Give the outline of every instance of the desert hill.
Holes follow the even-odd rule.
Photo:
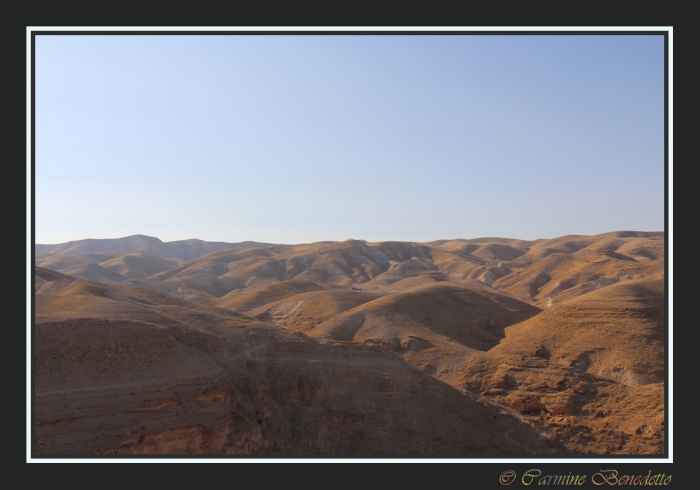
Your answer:
[[[290,280],[272,283],[261,286],[237,290],[232,291],[213,303],[214,306],[240,311],[245,311],[299,294],[308,292],[324,290],[325,289],[312,281],[301,279],[290,279]]]
[[[355,303],[326,302],[324,309],[313,303],[308,306],[303,294],[253,310],[249,314],[292,330],[301,331],[312,337],[381,345],[399,354],[404,360],[439,379],[455,369],[462,360],[473,352],[487,350],[496,345],[503,336],[506,327],[538,314],[538,308],[501,293],[477,281],[441,282],[391,290],[397,283],[384,290],[354,293]]]
[[[294,245],[257,245],[253,248],[234,244],[225,244],[228,248],[205,254],[188,261],[169,258],[171,251],[158,255],[131,252],[116,256],[101,254],[77,254],[77,250],[84,241],[61,245],[68,253],[37,255],[36,265],[93,281],[116,282],[138,287],[146,287],[192,299],[204,304],[215,304],[232,291],[259,287],[292,279],[309,281],[325,289],[379,289],[411,279],[398,287],[444,281],[477,280],[522,300],[543,307],[567,301],[581,295],[619,282],[661,273],[664,266],[664,242],[662,233],[640,232],[615,232],[592,236],[569,236],[546,240],[529,241],[498,238],[484,238],[469,240],[440,240],[428,243],[400,242],[368,242],[352,240]],[[157,256],[166,261],[156,263]],[[217,242],[212,247],[224,246]]]
[[[158,256],[141,252],[116,252],[106,253],[78,253],[74,254],[62,253],[53,253],[35,256],[35,265],[44,268],[49,269],[75,277],[98,282],[119,282],[129,279],[143,279],[158,273],[177,267],[182,261],[178,260],[168,259]]]
[[[665,425],[664,404],[664,335],[665,331],[663,274],[622,282],[551,307],[536,316],[507,328],[505,339],[487,352],[476,352],[464,358],[461,365],[443,377],[446,382],[482,395],[497,402],[531,415],[531,425],[539,431],[555,434],[571,451],[582,452],[626,454],[643,453],[657,453],[662,451]]]
[[[494,402],[520,411],[533,429],[556,440],[566,447],[565,452],[584,454],[663,454],[665,431],[664,383],[639,384],[632,386],[596,376],[575,367],[554,363],[541,357],[490,351],[473,353],[463,359],[461,365],[445,374],[442,379],[455,387],[470,391]]]
[[[44,404],[37,428],[44,452],[180,452],[380,454],[534,453],[652,454],[664,451],[665,250],[663,233],[623,231],[591,236],[574,235],[533,241],[494,237],[413,242],[368,242],[361,240],[223,248],[189,259],[142,251],[79,251],[79,246],[67,247],[68,252],[37,255],[34,279],[37,337],[41,343],[42,377],[37,377],[37,403]],[[64,394],[73,401],[60,406]]]
[[[252,316],[284,327],[294,331],[305,332],[319,324],[353,308],[381,297],[380,293],[371,292],[366,293],[350,290],[324,290],[299,294],[253,309],[247,312]],[[351,340],[344,338],[335,340]]]
[[[604,378],[631,385],[661,382],[664,378],[664,337],[665,327],[663,274],[658,274],[650,277],[623,282],[576,298],[568,302],[550,307],[537,316],[506,329],[506,337],[492,351],[528,354],[545,358],[554,363],[575,367]]]
[[[34,293],[49,293],[58,290],[71,284],[75,279],[74,277],[50,270],[39,267],[35,267],[34,272]]]
[[[175,453],[282,454],[545,454],[557,445],[538,434],[519,418],[518,413],[467,392],[461,392],[404,363],[391,352],[380,347],[355,343],[322,342],[224,309],[203,306],[156,291],[76,280],[57,295],[36,294],[35,450],[38,454]]]
[[[236,243],[216,242],[208,242],[196,239],[181,240],[168,242],[162,242],[159,238],[142,235],[132,235],[132,236],[114,239],[87,239],[52,245],[44,244],[35,244],[35,251],[36,255],[51,254],[87,254],[117,252],[141,252],[166,258],[178,259],[187,261],[215,251],[241,247],[252,248],[266,246],[270,244],[249,241]]]
[[[485,350],[496,344],[503,335],[504,328],[539,313],[539,309],[498,292],[476,281],[460,282],[441,282],[413,287],[372,299],[371,295],[380,293],[363,293],[356,295],[365,298],[362,304],[352,308],[330,321],[321,322],[307,331],[309,335],[347,340],[383,340],[398,343],[408,335],[418,336],[432,342],[439,342],[438,338],[476,349]]]
[[[618,282],[657,274],[664,270],[664,238],[662,233],[638,232],[617,232],[591,236],[571,236],[537,242],[526,253],[510,262],[507,266],[512,272],[493,281],[492,286],[520,297],[534,299],[537,305],[548,306],[562,302]]]

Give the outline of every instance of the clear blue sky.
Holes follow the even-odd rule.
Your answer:
[[[155,235],[165,241],[191,238],[234,242],[246,240],[287,243],[348,239],[429,241],[437,239],[495,236],[531,239],[622,230],[662,231],[663,222],[663,38],[659,36],[477,36],[473,35],[311,36],[40,36],[36,37],[36,243],[55,243],[86,238],[113,238],[135,234]]]

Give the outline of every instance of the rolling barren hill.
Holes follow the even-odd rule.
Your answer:
[[[345,241],[290,245],[229,246],[190,258],[154,246],[146,250],[80,250],[95,243],[87,239],[36,257],[35,284],[37,343],[37,414],[38,452],[154,453],[417,454],[551,453],[642,454],[662,452],[664,439],[665,319],[663,233],[625,231],[592,236],[570,236],[530,241],[504,238],[438,240],[430,243]]]
[[[602,288],[621,281],[654,275],[664,270],[664,233],[636,232],[613,232],[595,236],[570,236],[536,242],[528,252],[510,262],[507,267],[513,272],[493,281],[493,287],[526,298],[532,298],[538,304],[549,305],[565,301],[594,290]]]
[[[240,311],[245,311],[299,294],[315,291],[325,290],[323,287],[311,281],[300,279],[291,279],[286,281],[276,282],[257,287],[234,290],[221,298],[214,302],[214,306]]]
[[[574,367],[617,382],[630,385],[657,383],[664,380],[664,335],[665,331],[663,274],[658,274],[647,278],[637,279],[613,285],[603,290],[598,290],[565,303],[553,306],[535,317],[506,329],[506,338],[492,351],[518,353],[546,358],[553,363]]]
[[[74,241],[56,245],[40,244],[35,244],[35,251],[36,255],[51,254],[87,254],[121,252],[141,252],[162,257],[187,261],[215,251],[241,247],[252,248],[270,245],[268,244],[249,241],[237,243],[215,242],[208,242],[196,239],[162,242],[159,238],[142,235],[135,235],[127,237],[112,239],[89,239]]]
[[[61,273],[39,267],[35,267],[34,284],[34,293],[51,293],[69,285],[75,280],[75,278]]]
[[[505,327],[536,315],[540,309],[498,292],[476,281],[429,283],[399,290],[339,291],[323,291],[297,295],[248,311],[252,316],[316,338],[361,342],[385,346],[401,355],[405,360],[431,374],[446,372],[473,349],[485,350],[497,344],[504,334]]]
[[[169,259],[141,252],[113,253],[106,253],[82,254],[72,254],[56,253],[37,255],[35,259],[36,266],[64,273],[75,277],[97,282],[105,282],[109,283],[120,282],[130,279],[143,279],[158,273],[177,267],[181,261]]]
[[[119,282],[125,285],[150,288],[209,304],[218,303],[232,291],[250,289],[292,279],[304,280],[326,289],[360,288],[364,290],[385,288],[396,283],[398,288],[434,282],[475,279],[524,301],[543,307],[563,302],[618,282],[660,273],[664,266],[664,242],[662,233],[628,231],[591,236],[570,236],[547,240],[530,241],[496,238],[483,238],[471,240],[440,240],[428,243],[398,242],[369,243],[359,240],[292,245],[268,245],[251,242],[229,244],[202,242],[199,249],[226,247],[187,261],[176,257],[172,250],[178,242],[159,242],[164,246],[158,248],[152,238],[139,236],[107,241],[112,247],[143,246],[150,252],[129,252],[113,255],[107,252],[78,253],[83,247],[96,248],[92,241],[88,240],[53,246],[51,254],[37,255],[36,266],[99,282]]]
[[[323,342],[226,310],[194,304],[173,296],[149,290],[91,283],[78,279],[58,294],[36,294],[36,365],[34,450],[39,454],[195,453],[260,454],[512,454],[552,452],[557,445],[536,433],[513,411],[466,392],[461,392],[417,370],[384,348],[356,343]]]
[[[534,415],[530,418],[534,427],[541,431],[559,435],[559,439],[571,449],[578,452],[630,454],[662,452],[664,425],[664,337],[665,331],[663,274],[627,281],[579,297],[564,304],[556,305],[525,321],[507,328],[505,339],[488,351],[467,357],[460,367],[446,376],[445,382],[479,393],[497,402]]]

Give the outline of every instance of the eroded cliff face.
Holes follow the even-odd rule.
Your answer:
[[[537,356],[520,355],[485,352],[473,355],[466,359],[455,372],[445,378],[447,382],[480,395],[486,399],[521,412],[533,429],[563,446],[563,452],[586,454],[663,454],[665,434],[664,383],[631,386],[593,375],[575,367],[563,366]]]
[[[546,439],[533,432],[512,410],[484,401],[476,395],[461,392],[417,370],[381,346],[341,342],[321,342],[268,325],[252,323],[218,336],[174,323],[166,326],[132,320],[106,321],[102,319],[77,319],[40,322],[36,327],[36,375],[34,447],[36,454],[482,454],[546,453],[551,450]]]
[[[478,393],[492,401],[522,412],[535,430],[557,440],[571,452],[599,454],[663,454],[665,434],[664,379],[664,291],[663,276],[657,275],[616,284],[552,307],[532,318],[507,328],[505,339],[488,352],[474,353],[443,379],[449,384]]]

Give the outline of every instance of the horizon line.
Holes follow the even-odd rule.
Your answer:
[[[595,236],[613,233],[661,233],[665,235],[666,230],[642,230],[620,229],[591,234],[566,234],[550,237],[542,237],[533,239],[529,239],[506,236],[479,236],[468,238],[461,237],[443,238],[438,238],[431,240],[401,240],[395,239],[373,240],[368,240],[360,238],[348,238],[341,240],[321,240],[293,243],[261,241],[252,239],[248,239],[236,241],[214,240],[207,240],[193,237],[173,240],[164,240],[156,236],[139,233],[117,237],[93,238],[82,238],[69,240],[61,242],[47,243],[34,242],[32,246],[53,246],[82,241],[99,240],[119,240],[140,237],[155,239],[163,243],[184,242],[193,240],[212,243],[225,243],[236,244],[249,242],[268,245],[298,245],[320,243],[341,243],[347,241],[361,241],[367,243],[392,242],[425,243],[429,243],[438,241],[465,240],[474,240],[491,238],[494,239],[503,239],[527,241],[538,241],[571,236]]]

